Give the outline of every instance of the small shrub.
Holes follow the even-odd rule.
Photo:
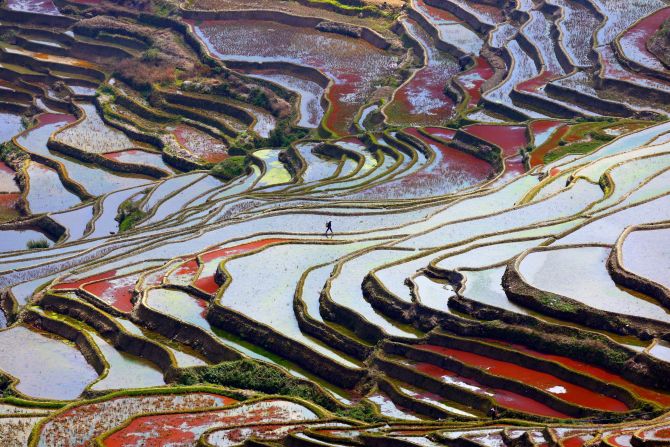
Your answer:
[[[385,418],[376,413],[372,404],[367,401],[363,400],[356,405],[335,411],[338,416],[359,420],[368,423],[375,423],[384,421]]]
[[[0,40],[11,44],[15,43],[16,31],[12,30],[8,30],[1,33],[0,34]]]
[[[246,167],[246,157],[242,156],[233,156],[222,161],[216,164],[211,170],[212,175],[213,175],[224,180],[230,180],[244,174]]]
[[[20,160],[29,156],[17,146],[11,140],[4,143],[0,143],[0,161]]]
[[[106,84],[102,84],[97,90],[96,94],[99,96],[100,95],[105,95],[113,97],[117,96],[116,95],[114,89],[110,85]]]
[[[276,148],[288,148],[292,142],[305,137],[307,133],[306,129],[292,128],[284,121],[282,121],[271,131],[269,136],[266,140],[265,146]]]
[[[249,102],[254,105],[258,107],[265,108],[269,108],[269,99],[267,95],[263,90],[259,89],[253,89],[249,95]]]
[[[154,0],[152,5],[154,13],[160,16],[165,17],[172,15],[175,11],[176,7],[173,3],[163,0]]]
[[[175,79],[175,67],[167,62],[160,60],[156,62],[149,62],[142,59],[144,58],[138,58],[134,59],[125,59],[117,65],[113,75],[128,83],[138,90],[150,90],[151,84],[159,84],[170,85],[174,83]]]
[[[146,217],[146,212],[139,208],[139,202],[134,202],[130,200],[125,200],[119,207],[118,213],[115,219],[119,222],[119,233],[121,233],[129,230]]]
[[[148,49],[142,54],[142,60],[146,62],[156,62],[158,61],[160,57],[160,53],[158,49],[154,47],[152,47]]]
[[[28,249],[37,249],[46,248],[50,247],[48,241],[44,238],[40,238],[42,239],[33,240],[29,240],[26,245]]]
[[[121,233],[127,231],[132,228],[146,216],[146,213],[140,210],[135,210],[129,214],[124,217],[121,221],[119,225],[119,232]]]

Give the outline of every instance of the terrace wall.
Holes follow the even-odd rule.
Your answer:
[[[283,336],[265,325],[259,323],[237,312],[218,305],[213,305],[207,313],[207,318],[214,326],[219,327],[239,335],[248,340],[271,351],[279,354],[284,358],[291,360],[307,370],[320,376],[339,386],[350,389],[356,386],[367,374],[364,369],[353,369],[340,364],[328,357],[319,353],[292,339]]]

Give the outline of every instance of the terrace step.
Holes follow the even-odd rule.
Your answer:
[[[661,306],[636,297],[624,290],[617,289],[609,276],[605,264],[612,247],[592,245],[576,248],[572,248],[559,245],[550,250],[537,249],[521,257],[513,264],[517,266],[508,268],[503,279],[503,285],[508,296],[514,301],[548,314],[559,315],[563,318],[598,329],[603,329],[618,333],[624,333],[621,325],[631,325],[629,332],[638,333],[643,330],[664,333],[669,325],[670,317]],[[597,285],[601,294],[608,290],[613,293],[607,303],[594,302],[594,296],[584,291],[593,289],[575,289],[577,282],[547,284],[540,265],[535,263],[540,259],[545,259],[547,268],[551,265],[566,278],[574,278],[574,269],[580,266],[586,268],[587,262],[590,275],[580,284],[591,287]],[[565,263],[566,256],[571,257],[578,252],[579,256],[568,269]],[[517,286],[522,283],[529,285],[529,293],[520,294]],[[537,290],[542,290],[542,302],[537,300]],[[617,320],[607,320],[612,316],[616,316]],[[590,319],[583,318],[588,314]]]
[[[58,304],[48,304],[48,309],[56,309],[60,312],[48,310],[34,310],[40,313],[46,318],[63,322],[87,338],[104,363],[104,372],[99,380],[89,386],[88,390],[93,392],[111,389],[130,388],[143,388],[153,386],[159,386],[165,383],[164,375],[168,375],[176,365],[174,358],[164,347],[145,338],[131,335],[126,332],[108,316],[102,320],[98,320],[103,314],[92,307],[77,303],[73,300],[65,299],[66,306],[75,304],[73,309],[67,309]],[[83,317],[77,312],[84,308],[92,318],[84,317],[85,322],[69,316]],[[50,300],[41,302],[49,302],[57,298],[51,295]],[[129,374],[127,369],[132,369],[133,373]],[[152,358],[153,362],[146,359]]]
[[[579,417],[578,412],[582,411],[573,406],[555,400],[542,397],[543,401],[533,400],[525,396],[529,394],[536,398],[542,393],[535,393],[529,388],[522,392],[509,382],[497,377],[478,374],[474,379],[470,374],[453,373],[448,370],[433,366],[426,370],[421,364],[405,360],[401,357],[382,357],[378,355],[375,359],[375,364],[389,376],[399,380],[407,381],[440,396],[473,409],[475,412],[486,413],[493,407],[509,413],[511,415],[521,413],[526,417],[532,413],[541,415],[545,417],[555,417],[562,418],[567,416],[562,411],[570,412],[573,417]],[[543,404],[547,402],[550,406]],[[586,416],[585,412],[581,417]]]
[[[521,369],[526,369],[530,372],[521,373],[525,382],[532,385],[534,383],[531,377],[534,371],[543,375],[552,376],[556,382],[563,382],[562,386],[554,386],[548,389],[559,397],[587,407],[600,409],[606,411],[621,411],[639,406],[638,398],[628,389],[603,381],[584,372],[572,369],[553,362],[538,359],[522,351],[516,351],[510,345],[508,349],[502,349],[498,346],[481,341],[441,334],[430,337],[430,342],[438,346],[427,346],[415,345],[419,349],[424,349],[451,357],[453,353],[463,359],[473,358],[478,362],[486,362],[487,358],[516,365]],[[573,401],[568,394],[571,387],[577,391],[572,392]],[[564,388],[559,392],[551,391],[553,388]],[[586,399],[585,395],[591,396]],[[469,363],[469,359],[464,362]]]
[[[481,384],[498,388],[529,397],[554,409],[578,417],[583,417],[589,412],[621,413],[628,410],[628,406],[619,400],[604,396],[596,392],[589,392],[594,396],[582,401],[583,393],[590,394],[578,385],[570,385],[566,382],[554,377],[543,385],[533,379],[540,376],[550,378],[551,374],[541,373],[522,366],[511,366],[510,362],[493,360],[489,357],[462,350],[429,345],[409,347],[387,343],[383,347],[388,354],[400,354],[412,360],[411,364],[416,364],[418,370],[434,376],[433,368],[437,367],[441,374],[456,374],[468,379],[473,379]],[[632,394],[622,389],[616,389],[611,391],[625,397],[631,403],[637,403]],[[585,375],[578,380],[590,381],[595,387],[602,387],[604,383],[594,381]],[[510,374],[502,369],[509,368],[525,370],[518,375]],[[563,393],[572,388],[581,390],[572,395]],[[522,411],[521,407],[515,407],[514,402],[510,401],[512,408]],[[441,376],[442,380],[451,381],[447,376]],[[553,383],[562,383],[563,385],[548,386]],[[524,385],[519,387],[519,382]]]
[[[477,411],[462,404],[458,404],[448,400],[443,397],[402,381],[396,380],[392,381],[384,380],[379,382],[379,386],[388,392],[388,394],[397,405],[406,408],[413,408],[419,414],[423,414],[428,417],[439,419],[449,418],[463,420],[471,420],[481,415]],[[385,381],[386,385],[382,386]]]
[[[549,83],[545,89],[548,95],[564,101],[569,101],[601,115],[629,117],[645,111],[663,110],[661,104],[654,105],[652,101],[641,101],[628,95],[619,95],[616,100],[611,94],[604,90],[594,88],[594,80],[588,72],[577,72],[564,78]]]
[[[436,47],[458,58],[471,54],[478,55],[483,44],[483,40],[473,31],[466,27],[461,20],[456,17],[451,13],[467,14],[470,20],[477,26],[487,28],[493,25],[485,25],[481,23],[472,15],[450,0],[435,0],[426,4],[423,0],[413,0],[409,14],[411,18],[415,20],[431,35],[437,40]],[[443,8],[454,9],[449,12]]]

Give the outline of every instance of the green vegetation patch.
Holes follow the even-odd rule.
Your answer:
[[[181,374],[176,378],[176,382],[183,385],[210,384],[234,388],[252,390],[264,393],[301,398],[314,403],[335,413],[339,416],[360,420],[366,422],[376,422],[386,420],[377,413],[373,405],[367,402],[362,402],[354,406],[348,407],[339,406],[336,402],[316,386],[291,376],[277,368],[249,359],[243,359],[235,361],[224,362],[214,366],[194,367],[181,370]]]
[[[373,423],[385,421],[385,418],[379,414],[374,406],[370,401],[362,400],[357,404],[334,412],[338,415],[342,417],[359,420],[368,423]]]
[[[8,162],[15,160],[19,161],[24,158],[29,156],[17,146],[12,140],[5,142],[0,144],[0,160]]]
[[[119,222],[119,232],[121,233],[131,229],[146,217],[147,213],[141,209],[140,210],[139,202],[134,202],[130,199],[123,202],[119,207],[118,213],[115,219]]]
[[[266,140],[264,146],[276,148],[287,148],[294,142],[305,137],[309,132],[305,129],[290,126],[286,121],[280,121],[277,125],[270,133],[268,138]]]
[[[224,180],[231,180],[241,175],[245,172],[247,164],[247,158],[244,156],[233,156],[222,161],[214,165],[211,170],[212,175]]]
[[[657,57],[661,60],[664,65],[670,65],[670,20],[666,20],[651,38],[647,41],[647,48]]]
[[[49,244],[48,240],[44,238],[34,240],[30,240],[26,243],[26,247],[29,249],[35,249],[48,248]]]
[[[588,139],[585,141],[580,141],[573,143],[568,143],[562,140],[559,144],[559,147],[545,155],[544,160],[546,164],[554,161],[567,155],[581,155],[590,153],[602,146],[606,143],[611,141],[616,137],[595,131],[589,133],[586,135]]]
[[[329,5],[335,8],[345,11],[356,12],[365,14],[369,14],[373,16],[381,16],[388,17],[389,13],[370,5],[365,5],[365,2],[354,0],[307,0],[311,3],[316,5],[319,4]]]
[[[270,394],[274,394],[301,398],[315,403],[331,410],[335,409],[334,402],[330,399],[317,387],[288,375],[277,368],[247,359],[225,362],[213,366],[187,368],[177,378],[177,382],[184,385],[205,384],[210,384],[243,389],[248,389]]]

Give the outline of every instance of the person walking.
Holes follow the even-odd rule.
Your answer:
[[[332,236],[334,234],[332,228],[332,221],[327,221],[326,224],[326,228],[325,235],[328,235],[329,231]]]

